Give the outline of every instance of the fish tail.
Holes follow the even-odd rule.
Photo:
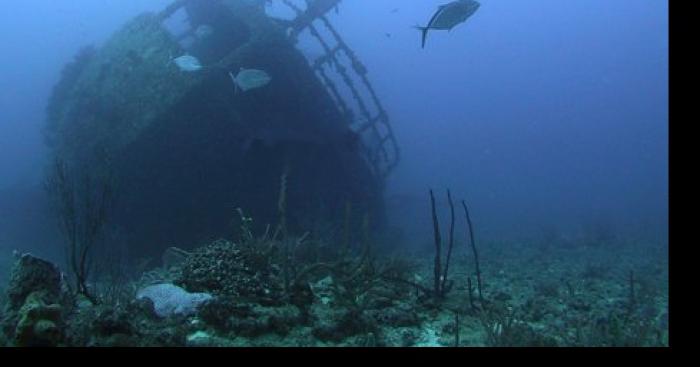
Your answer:
[[[421,42],[422,48],[425,48],[425,44],[426,44],[429,27],[416,26],[414,27],[420,31],[421,31],[422,35],[422,44]]]

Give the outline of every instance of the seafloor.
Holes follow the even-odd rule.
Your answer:
[[[2,328],[0,346],[215,346],[238,347],[261,346],[461,346],[668,346],[668,271],[667,246],[623,239],[607,243],[483,243],[480,247],[482,294],[479,298],[471,250],[463,243],[455,243],[443,296],[434,293],[434,253],[390,256],[368,247],[351,255],[310,239],[274,240],[271,236],[232,242],[220,240],[190,252],[171,249],[160,268],[140,269],[130,268],[135,275],[129,278],[120,271],[94,273],[102,279],[89,287],[95,303],[75,294],[69,276],[55,277],[48,262],[25,255],[7,255],[2,264]],[[213,297],[190,309],[185,306],[156,313],[156,300],[137,296],[145,286],[170,283],[192,292],[201,292]],[[472,289],[470,298],[467,275],[471,277]]]

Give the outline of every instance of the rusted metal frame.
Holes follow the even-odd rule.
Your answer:
[[[320,19],[335,39],[338,45],[337,50],[343,50],[347,56],[351,61],[353,68],[360,78],[362,82],[367,89],[379,113],[378,119],[373,119],[369,121],[373,125],[380,121],[387,131],[387,136],[382,136],[376,126],[372,126],[373,130],[380,141],[385,160],[387,161],[389,171],[393,170],[400,159],[400,151],[392,127],[388,121],[388,116],[372,85],[367,77],[367,69],[359,60],[354,53],[343,40],[325,16],[321,16]],[[388,153],[384,147],[387,141],[390,141],[394,152],[394,160],[390,159]]]
[[[374,148],[366,146],[368,159],[378,177],[386,178],[397,165],[400,159],[400,151],[392,128],[389,123],[387,114],[367,77],[367,69],[359,60],[354,53],[343,40],[325,16],[316,17],[321,20],[336,41],[337,46],[333,48],[329,46],[311,22],[307,26],[312,36],[317,39],[327,55],[316,60],[314,66],[332,95],[336,98],[341,110],[347,114],[349,110],[333,82],[324,72],[323,63],[335,66],[336,70],[350,90],[359,108],[361,113],[368,122],[360,128],[360,134],[371,128],[379,144]],[[341,64],[337,56],[342,50],[351,62],[353,70],[359,75],[361,81],[369,92],[372,100],[378,111],[378,115],[373,117],[357,89],[352,79],[348,76],[346,67]],[[299,15],[304,13],[301,9],[288,0],[283,0],[284,3]],[[392,160],[385,146],[389,141],[393,149],[393,158]],[[376,126],[379,122],[385,127],[387,134],[383,135]],[[386,165],[384,170],[380,169],[381,154]],[[298,30],[296,37],[302,31]]]
[[[343,51],[351,62],[351,64],[354,70],[359,76],[363,84],[367,89],[377,109],[380,116],[387,116],[387,115],[376,93],[367,76],[367,69],[357,57],[350,47],[346,44],[342,38],[334,28],[330,22],[325,16],[318,17],[333,36],[338,45],[334,50],[334,54]]]
[[[346,67],[340,63],[330,46],[327,44],[318,31],[312,24],[308,28],[313,37],[317,39],[333,64],[335,65],[336,70],[350,90],[358,106],[363,117],[369,121],[372,121],[372,116],[355,86],[353,81],[347,73]],[[374,133],[379,134],[373,125]]]
[[[353,80],[348,75],[346,67],[337,59],[329,46],[322,37],[316,28],[312,24],[308,28],[312,35],[313,36],[318,39],[327,55],[329,55],[337,71],[341,76],[344,82],[350,90],[363,116],[369,120],[371,118],[371,114],[354,84]]]
[[[332,49],[328,45],[323,39],[317,29],[312,25],[308,27],[312,35],[320,41],[326,53],[331,56],[331,58],[335,64],[336,69],[341,76],[343,80],[350,90],[359,107],[362,114],[368,121],[372,120],[372,115],[357,89],[353,80],[349,76],[347,72],[347,68],[339,62],[336,56],[341,50],[347,55],[353,66],[353,68],[357,73],[361,75],[357,66],[361,64],[354,54],[345,43],[329,22],[324,16],[319,17],[319,18],[332,34],[338,46]],[[363,66],[364,72],[367,73]]]
[[[328,45],[315,27],[312,24],[307,27],[311,35],[319,41],[326,55],[323,62],[335,66],[336,71],[340,74],[344,82],[350,90],[360,109],[360,111],[368,121],[373,120],[372,116],[361,98],[360,94],[354,86],[352,80],[347,74],[346,69],[340,62],[335,55],[337,53]],[[366,149],[367,159],[377,177],[384,177],[377,158],[373,148],[369,146],[365,146]],[[343,45],[339,45],[335,50],[341,49]],[[379,133],[375,130],[375,134]]]
[[[283,0],[283,3],[297,13],[297,16],[304,14],[304,11],[289,0]]]
[[[337,88],[331,79],[326,75],[323,65],[319,65],[314,68],[322,80],[322,82],[331,93],[333,98],[336,103],[338,109],[346,116],[351,116],[352,114],[339,92]]]
[[[323,71],[323,64],[333,65],[341,76],[343,80],[350,89],[359,106],[361,111],[368,121],[371,120],[371,116],[354,86],[351,80],[345,72],[345,68],[335,56],[342,48],[345,43],[340,43],[333,49],[328,45],[311,22],[307,27],[312,37],[316,38],[319,43],[325,52],[325,56],[317,59],[314,66],[326,83],[327,87],[331,90],[331,94],[335,95],[341,103],[341,110],[347,114],[348,108],[334,84]],[[366,154],[369,162],[377,177],[383,177],[376,159],[373,159],[372,148],[364,144],[367,151]],[[285,4],[296,12],[299,17],[304,12],[289,0],[283,0]],[[293,36],[297,37],[300,31]]]

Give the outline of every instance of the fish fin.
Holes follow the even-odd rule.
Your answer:
[[[229,76],[230,76],[234,85],[234,95],[238,95],[239,87],[235,77],[233,73],[231,72],[229,72]]]

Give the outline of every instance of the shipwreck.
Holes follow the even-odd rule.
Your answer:
[[[237,207],[243,209],[259,230],[277,221],[281,176],[284,180],[288,227],[309,230],[326,225],[319,222],[341,223],[351,210],[352,223],[359,225],[368,216],[373,226],[383,225],[383,192],[386,180],[399,162],[399,150],[388,115],[370,82],[369,72],[333,26],[328,13],[338,6],[341,0],[321,1],[179,0],[158,13],[146,13],[133,18],[99,47],[85,47],[66,68],[50,99],[45,133],[52,154],[87,170],[96,165],[109,165],[120,191],[111,222],[123,231],[131,248],[153,255],[170,246],[190,247],[230,234]],[[265,71],[272,78],[268,86],[243,93],[235,89],[229,74],[252,68]],[[180,55],[190,55],[202,63],[201,71],[184,73],[172,60]],[[314,44],[321,52],[311,56],[300,44]]]

